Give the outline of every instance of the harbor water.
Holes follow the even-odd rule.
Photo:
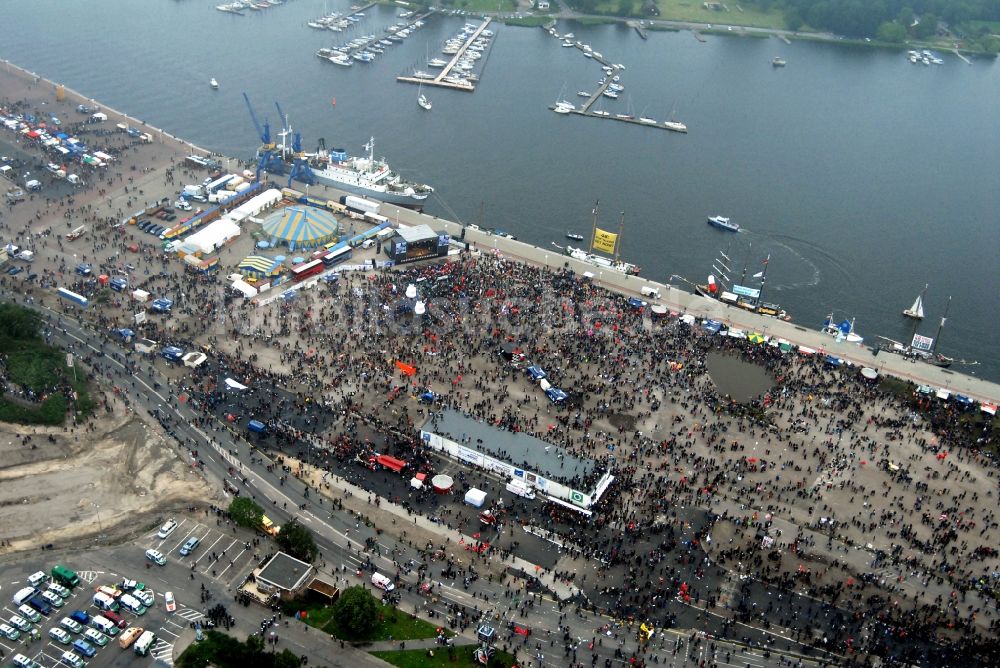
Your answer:
[[[733,272],[753,276],[770,256],[764,299],[781,303],[801,326],[816,330],[831,311],[838,321],[851,317],[869,345],[882,336],[909,342],[913,325],[900,315],[927,283],[925,318],[916,331],[933,337],[949,296],[953,297],[939,352],[982,364],[953,369],[1000,381],[994,321],[1000,310],[1000,244],[996,239],[1000,197],[1000,141],[995,110],[1000,107],[1000,66],[992,60],[963,61],[945,52],[942,66],[910,65],[903,52],[821,43],[707,35],[703,44],[689,32],[651,32],[645,42],[623,25],[557,25],[626,68],[621,77],[625,90],[618,100],[601,99],[593,109],[686,123],[687,136],[581,116],[553,114],[548,108],[560,98],[577,103],[576,91],[595,90],[602,71],[578,49],[564,48],[542,29],[490,26],[497,34],[484,58],[476,93],[423,88],[434,104],[429,113],[416,106],[417,86],[395,82],[396,76],[424,68],[468,18],[439,16],[370,63],[342,68],[317,58],[314,51],[382,30],[396,21],[396,7],[373,6],[353,29],[340,33],[310,29],[305,22],[328,11],[348,12],[347,0],[296,0],[242,17],[217,11],[208,3],[151,1],[138,6],[127,0],[7,0],[0,29],[0,56],[214,152],[248,158],[259,144],[241,95],[244,90],[276,131],[278,100],[309,150],[321,138],[356,155],[373,135],[377,152],[405,176],[435,186],[427,211],[443,217],[505,230],[541,247],[564,243],[567,231],[588,235],[596,198],[603,227],[616,231],[620,212],[626,212],[622,255],[655,281],[704,281],[721,249],[733,260]],[[728,216],[745,230],[735,235],[705,225],[708,215]],[[781,55],[788,67],[773,68],[770,60]]]

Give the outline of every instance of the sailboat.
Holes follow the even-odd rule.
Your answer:
[[[417,101],[418,105],[425,110],[430,111],[432,108],[432,104],[422,92],[421,93],[422,86],[418,88],[418,97]]]
[[[923,302],[923,298],[929,284],[925,284],[924,290],[918,295],[910,308],[906,309],[901,313],[905,316],[917,320],[922,320],[924,317]]]

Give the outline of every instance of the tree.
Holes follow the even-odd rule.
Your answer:
[[[797,31],[804,25],[804,20],[799,9],[792,7],[788,7],[784,13],[784,21],[787,28],[792,31]]]
[[[191,645],[181,654],[176,663],[177,668],[206,668],[211,665],[220,668],[245,668],[249,666],[256,668],[299,668],[302,662],[298,656],[286,649],[279,653],[265,651],[264,638],[250,635],[244,643],[225,634],[213,630],[207,632],[205,640]]]
[[[920,38],[927,38],[936,34],[938,19],[934,14],[926,13],[920,17],[920,22],[916,28],[916,35]]]
[[[368,637],[379,623],[379,604],[367,589],[361,586],[353,586],[343,591],[334,606],[333,616],[340,628],[354,637],[362,639]]]
[[[235,497],[229,505],[229,516],[239,525],[248,528],[254,529],[260,527],[262,519],[264,513],[263,508],[251,499],[242,497]]]
[[[895,22],[884,22],[879,27],[876,34],[878,40],[891,43],[901,43],[906,40],[907,32],[903,26]]]
[[[276,541],[283,551],[300,560],[311,563],[316,557],[319,551],[311,531],[294,519],[283,527],[277,536]]]

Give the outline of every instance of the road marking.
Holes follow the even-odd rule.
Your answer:
[[[166,633],[174,637],[175,638],[179,637],[179,635],[161,626],[160,629],[161,632]]]
[[[89,583],[93,583],[98,577],[101,572],[97,571],[86,570],[77,571],[78,576],[83,580]]]

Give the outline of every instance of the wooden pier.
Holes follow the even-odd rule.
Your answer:
[[[465,82],[445,81],[456,64],[464,55],[467,50],[476,40],[492,21],[492,17],[486,17],[483,22],[464,43],[458,51],[438,75],[433,78],[424,78],[409,76],[398,76],[397,81],[445,88],[470,92],[475,91],[475,85],[471,82]]]

